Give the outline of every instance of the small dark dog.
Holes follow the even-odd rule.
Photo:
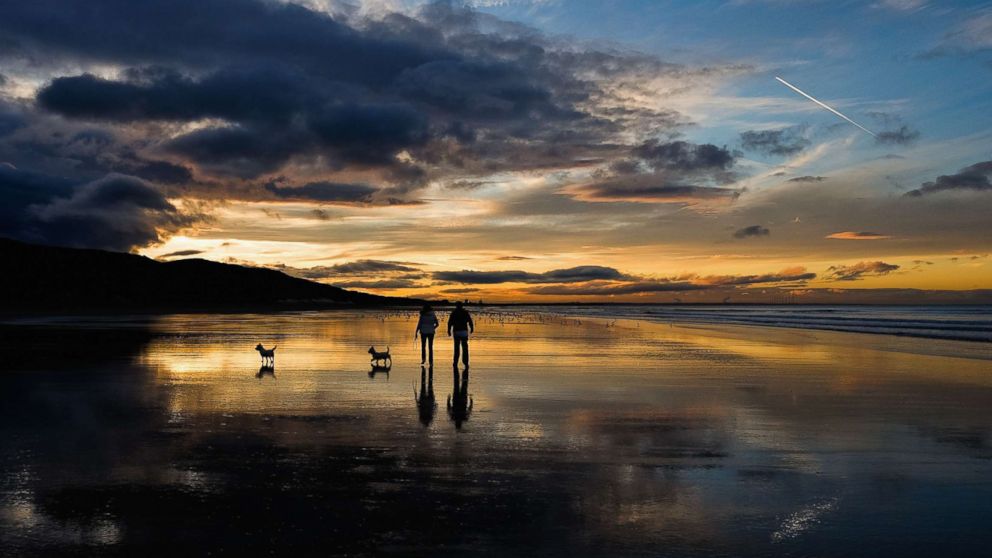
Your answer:
[[[391,367],[391,358],[389,348],[388,346],[386,352],[379,352],[375,350],[374,346],[367,351],[371,356],[371,360],[375,362],[381,362],[388,361]]]
[[[274,354],[276,349],[276,345],[271,349],[266,349],[259,343],[255,348],[256,351],[258,351],[262,359],[263,363],[267,361],[274,364]]]

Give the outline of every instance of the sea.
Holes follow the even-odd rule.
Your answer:
[[[553,313],[609,319],[635,319],[655,322],[748,325],[826,330],[952,340],[992,342],[992,305],[913,305],[895,306],[849,305],[684,305],[586,305],[531,307],[531,309]]]

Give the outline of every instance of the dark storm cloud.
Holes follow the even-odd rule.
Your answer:
[[[13,106],[0,100],[0,137],[10,134],[23,127],[27,124],[27,120],[20,110]]]
[[[250,177],[278,168],[295,154],[322,152],[329,153],[338,164],[355,163],[389,165],[397,151],[423,144],[428,138],[427,118],[412,107],[401,103],[367,103],[339,102],[343,86],[289,71],[264,68],[251,70],[223,70],[196,81],[169,70],[130,72],[133,81],[112,81],[89,75],[58,78],[38,93],[38,102],[41,107],[69,117],[122,121],[159,120],[180,122],[214,118],[240,123],[236,126],[206,128],[173,139],[167,146],[168,150],[219,171],[230,167],[230,174]]]
[[[419,101],[457,116],[483,121],[533,116],[551,120],[568,120],[582,117],[582,113],[559,106],[547,86],[526,73],[521,73],[518,66],[504,62],[453,60],[439,60],[406,70],[397,79],[398,90],[404,97]]]
[[[8,166],[0,165],[0,189],[6,201],[5,211],[14,214],[11,219],[5,219],[0,231],[9,236],[28,241],[79,247],[93,247],[113,250],[126,251],[160,241],[162,233],[169,234],[192,224],[199,216],[185,214],[168,202],[158,190],[137,177],[113,174],[86,184],[78,185],[59,178],[21,172]]]
[[[894,130],[882,131],[877,133],[876,140],[879,144],[900,145],[909,145],[915,142],[920,136],[919,131],[912,129],[904,125]]]
[[[741,145],[745,150],[756,151],[767,155],[784,156],[794,155],[806,149],[812,143],[802,135],[806,127],[793,127],[776,130],[746,131],[740,134]]]
[[[819,176],[808,176],[802,176],[789,179],[788,182],[812,183],[825,181],[827,177]]]
[[[398,104],[381,104],[373,105],[343,104],[324,108],[311,119],[309,126],[321,145],[333,148],[348,162],[388,164],[394,154],[399,150],[424,144],[428,138],[426,117],[409,106]]]
[[[753,225],[739,229],[733,233],[733,237],[739,239],[766,236],[770,235],[770,229],[758,225]]]
[[[745,66],[693,68],[664,62],[650,56],[570,42],[449,3],[429,4],[413,17],[394,13],[367,19],[348,9],[332,16],[294,4],[264,0],[41,0],[4,4],[0,34],[15,50],[0,49],[0,65],[13,58],[31,61],[32,72],[49,77],[31,105],[0,104],[0,159],[46,175],[70,175],[63,211],[92,212],[96,231],[111,226],[106,216],[123,208],[104,196],[105,209],[74,195],[78,186],[117,172],[137,177],[192,198],[270,199],[362,205],[415,204],[425,184],[453,179],[469,184],[498,172],[582,167],[611,169],[609,176],[583,194],[588,201],[694,202],[737,198],[739,190],[715,187],[732,183],[736,154],[717,145],[644,138],[671,138],[689,121],[672,110],[631,107],[630,99],[659,77],[689,89],[696,81],[749,70]],[[127,203],[164,235],[177,228],[168,218],[179,213]],[[149,229],[122,217],[129,226],[120,245],[131,247],[153,241]],[[35,227],[68,227],[69,217],[51,209],[44,224],[40,213],[29,218]],[[76,241],[108,246],[104,236],[80,234]],[[52,202],[44,187],[32,196],[42,205]],[[3,226],[21,231],[24,219],[19,214]]]
[[[681,80],[745,71],[745,67],[688,68],[642,55],[563,44],[531,29],[447,3],[429,4],[415,17],[390,13],[378,19],[355,19],[347,9],[334,16],[296,5],[258,0],[103,0],[94,2],[44,0],[11,5],[0,19],[0,33],[19,43],[19,54],[53,66],[107,64],[126,68],[114,79],[87,74],[57,76],[38,93],[37,105],[46,111],[117,127],[167,123],[201,123],[196,130],[162,141],[159,134],[135,140],[142,150],[160,148],[208,173],[224,177],[254,178],[294,163],[323,165],[328,172],[355,166],[380,170],[397,200],[407,199],[433,175],[455,172],[467,178],[500,171],[572,166],[630,156],[632,149],[650,168],[686,173],[727,171],[735,158],[723,147],[674,142],[619,140],[621,132],[641,128],[657,135],[687,123],[673,111],[628,108],[623,95],[612,92],[618,82],[634,88],[644,78],[667,76]]]
[[[828,268],[829,276],[830,279],[841,281],[852,281],[861,279],[866,277],[886,275],[899,269],[899,265],[886,263],[881,261],[864,261],[850,265],[832,266]]]
[[[372,195],[376,193],[379,189],[363,184],[357,184],[322,182],[314,182],[294,187],[288,186],[282,187],[274,183],[265,184],[265,189],[280,199],[299,201],[307,201],[337,203],[354,203],[363,204],[372,202]]]
[[[363,33],[324,14],[293,4],[252,0],[107,0],[93,1],[38,0],[29,4],[15,3],[6,8],[0,22],[0,33],[21,43],[25,51],[73,60],[143,65],[151,63],[176,64],[193,68],[207,68],[245,61],[264,62],[274,66],[287,65],[302,68],[311,73],[366,84],[387,83],[402,71],[445,56],[420,43],[400,40],[387,31],[379,34]]]
[[[656,140],[650,140],[633,149],[633,154],[645,161],[648,165],[656,170],[670,170],[687,172],[713,170],[727,170],[735,163],[735,155],[725,148],[710,144],[694,144],[683,141],[678,141],[663,143]]]
[[[455,271],[443,271],[433,273],[433,278],[438,281],[457,283],[478,284],[495,284],[512,282],[529,283],[568,283],[583,282],[595,280],[621,280],[629,277],[613,268],[601,266],[579,266],[571,268],[553,270],[542,273],[535,273],[516,270],[508,271],[473,271],[469,270]]]
[[[307,76],[281,69],[264,68],[221,70],[195,81],[169,68],[144,68],[127,72],[128,81],[106,80],[89,74],[57,78],[38,92],[37,101],[42,108],[70,117],[128,122],[148,120],[191,121],[207,118],[225,119],[231,121],[285,121],[301,110],[331,98],[330,94],[307,90]]]
[[[31,228],[36,224],[36,220],[29,211],[29,207],[45,205],[57,198],[70,196],[77,184],[69,179],[36,173],[21,171],[8,164],[0,162],[0,196],[4,200],[0,207],[0,235],[13,237],[28,241],[32,240]],[[39,234],[36,240],[42,240]]]
[[[920,188],[909,191],[904,196],[919,197],[945,191],[960,190],[967,190],[984,192],[992,191],[992,183],[990,179],[992,175],[992,161],[985,161],[967,167],[955,174],[938,176],[936,180],[922,184]]]
[[[280,131],[253,127],[235,126],[229,127],[201,129],[174,139],[165,144],[165,149],[172,154],[183,156],[199,164],[208,170],[222,174],[249,178],[279,169],[297,152],[292,137],[282,135]]]
[[[182,165],[178,165],[165,161],[145,161],[130,169],[131,174],[150,181],[168,184],[183,184],[193,181],[193,176],[191,170],[187,167]]]

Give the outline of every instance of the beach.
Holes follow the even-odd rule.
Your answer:
[[[452,344],[442,329],[448,313],[441,310],[434,367],[421,367],[415,313],[404,310],[7,319],[0,349],[16,356],[0,367],[0,545],[15,555],[268,555],[715,556],[976,556],[992,542],[986,519],[992,512],[992,349],[983,342],[724,323],[591,317],[578,310],[495,309],[476,313],[476,318],[469,372],[451,367]],[[367,351],[371,347],[392,352],[391,369],[373,369]],[[261,367],[257,344],[277,346],[274,367]],[[424,404],[424,389],[434,394],[436,409]]]

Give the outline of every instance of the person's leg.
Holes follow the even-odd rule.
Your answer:
[[[432,365],[434,360],[433,352],[433,348],[434,334],[430,334],[428,337],[427,344],[429,352],[429,361]]]
[[[459,358],[460,350],[460,340],[457,336],[453,337],[454,346],[453,365],[457,366]]]
[[[466,367],[469,365],[469,347],[467,338],[464,338],[461,340],[462,344],[462,358],[463,362]]]
[[[424,364],[426,357],[427,335],[421,334],[421,364]]]

